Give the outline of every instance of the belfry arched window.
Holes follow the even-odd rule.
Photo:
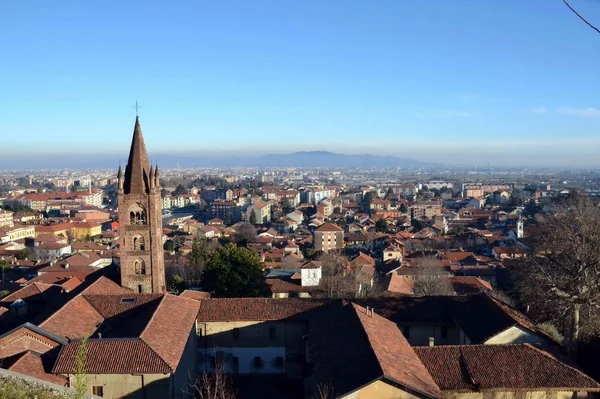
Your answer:
[[[143,225],[147,224],[147,217],[145,208],[140,204],[138,203],[133,205],[130,209],[129,216],[130,214],[130,224],[133,225]]]
[[[140,235],[136,235],[133,239],[133,249],[136,251],[141,251],[145,250],[145,241],[144,237]]]
[[[142,259],[136,259],[134,262],[134,266],[135,274],[146,274],[146,270],[145,263]]]

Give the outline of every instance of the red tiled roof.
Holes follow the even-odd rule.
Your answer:
[[[385,379],[401,386],[406,390],[416,391],[421,397],[441,398],[441,392],[400,331],[396,324],[376,314],[367,315],[365,309],[357,305],[343,301],[336,301],[315,311],[310,321],[310,331],[309,342],[311,346],[310,357],[317,383],[331,384],[336,397],[344,397],[377,380]]]
[[[387,285],[386,291],[391,293],[409,295],[413,294],[413,288],[414,282],[412,278],[400,276],[395,273],[390,273],[387,277],[386,275],[385,283],[383,283]]]
[[[59,385],[65,385],[67,382],[67,377],[63,375],[52,374],[48,366],[49,362],[42,358],[45,355],[32,351],[26,351],[8,359],[3,359],[3,367],[11,371],[33,377]],[[48,360],[52,361],[53,359],[49,358]]]
[[[307,299],[291,298],[285,300],[268,298],[213,298],[202,301],[197,317],[198,322],[223,321],[253,321],[280,320],[295,317],[302,313],[318,307],[322,305],[325,301]]]
[[[572,390],[595,391],[600,391],[600,385],[582,372],[561,362],[548,354],[528,344],[512,344],[510,345],[474,345],[454,346],[414,347],[415,351],[433,378],[442,390],[449,391],[473,391],[538,390],[542,391],[555,390],[568,391]]]
[[[354,265],[367,265],[374,266],[375,264],[375,260],[370,256],[362,252],[359,252],[359,255],[354,259],[350,262]]]
[[[185,289],[180,295],[182,297],[195,300],[204,300],[210,298],[210,293],[208,292],[199,291],[193,290],[189,290]]]
[[[327,222],[319,226],[315,231],[322,232],[334,232],[343,231],[343,229],[341,227],[331,223]]]
[[[441,392],[430,375],[400,331],[396,324],[376,314],[368,316],[365,308],[358,305],[352,304],[367,335],[372,348],[378,360],[385,377],[390,379],[406,387],[432,397],[441,397]]]
[[[195,324],[195,320],[200,306],[200,302],[183,297],[166,294],[161,301],[143,332],[141,333],[140,338],[150,346],[171,368],[173,372],[176,370],[189,338]]]
[[[86,372],[90,374],[166,374],[172,371],[170,367],[149,345],[139,338],[125,339],[88,339],[85,345],[86,361]],[[54,367],[52,372],[65,374],[74,373],[77,355],[81,341],[77,340],[64,346]]]

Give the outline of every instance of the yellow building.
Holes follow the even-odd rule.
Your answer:
[[[66,223],[57,223],[49,225],[35,225],[35,238],[41,234],[53,234],[57,236],[61,236],[67,238],[72,234],[74,228],[73,223],[70,222]]]
[[[101,224],[96,222],[78,222],[74,223],[73,236],[76,240],[81,241],[89,241],[91,237],[102,234]]]

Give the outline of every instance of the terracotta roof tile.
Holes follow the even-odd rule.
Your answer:
[[[140,337],[146,343],[175,371],[186,346],[200,307],[200,302],[190,299],[167,294],[163,298]]]
[[[85,343],[86,363],[86,371],[91,374],[164,374],[172,372],[170,367],[149,345],[139,338],[128,339],[118,338],[116,339],[90,339]],[[66,374],[74,372],[76,363],[77,354],[79,350],[80,341],[76,340],[64,346],[53,369],[52,373],[61,373]]]
[[[395,324],[376,314],[367,316],[365,308],[343,301],[337,301],[315,311],[310,321],[310,334],[309,338],[311,347],[310,356],[317,382],[327,383],[331,384],[336,397],[343,397],[376,380],[385,379],[391,380],[407,389],[419,392],[423,396],[433,398],[441,398],[441,393],[431,377]]]
[[[55,358],[49,355],[45,355],[32,351],[26,351],[10,358],[3,360],[3,368],[18,373],[30,376],[59,385],[65,385],[67,382],[67,377],[62,375],[53,374],[51,373],[52,365],[55,360]]]
[[[290,298],[285,300],[268,298],[213,298],[202,301],[197,317],[198,322],[221,321],[237,321],[250,320],[254,321],[265,320],[280,320],[297,317],[302,317],[302,313],[309,311],[323,305],[326,301],[308,299]]]
[[[321,232],[325,231],[326,232],[334,232],[343,231],[343,229],[339,226],[336,225],[332,223],[326,222],[319,226],[315,231]]]
[[[419,357],[442,390],[470,390],[475,391],[519,389],[528,390],[588,390],[600,391],[600,385],[581,371],[565,364],[546,353],[528,344],[517,344],[515,345],[480,345],[417,347],[413,348]]]
[[[208,292],[199,291],[193,290],[189,290],[185,289],[180,295],[182,297],[190,299],[198,300],[202,300],[210,298],[210,293]]]

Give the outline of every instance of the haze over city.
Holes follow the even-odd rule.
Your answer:
[[[427,2],[382,0],[374,2],[239,1],[215,2],[179,1],[175,4],[136,1],[35,3],[7,2],[0,7],[0,34],[4,37],[0,107],[0,131],[6,139],[0,151],[0,168],[109,167],[125,161],[137,99],[151,158],[172,157],[220,159],[302,151],[324,150],[337,153],[391,156],[452,165],[598,167],[600,117],[597,36],[559,1],[530,0]],[[577,10],[593,19],[600,14],[600,2],[573,0]]]

